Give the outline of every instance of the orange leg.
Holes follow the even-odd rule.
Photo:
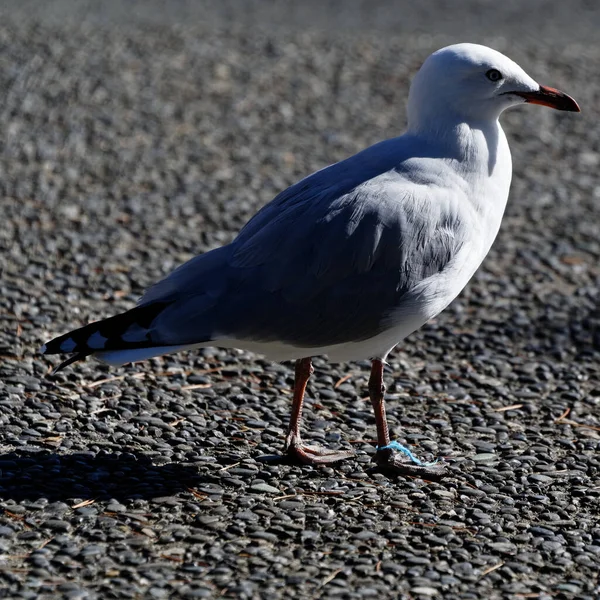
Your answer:
[[[302,413],[305,390],[309,379],[314,370],[312,366],[311,357],[297,360],[295,368],[295,382],[291,416],[285,446],[285,452],[306,464],[331,464],[353,456],[353,451],[337,451],[324,449],[314,445],[307,445],[302,442],[300,431],[300,424]]]
[[[375,460],[382,468],[397,474],[417,476],[429,479],[439,479],[445,475],[445,469],[442,465],[434,466],[416,464],[408,461],[405,455],[394,451],[394,445],[406,452],[411,452],[399,444],[395,443],[390,446],[390,438],[386,415],[384,397],[386,389],[383,379],[383,361],[379,359],[373,359],[371,373],[369,381],[369,392],[372,405],[374,410],[377,430],[377,449]]]

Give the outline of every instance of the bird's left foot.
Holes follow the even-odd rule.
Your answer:
[[[331,450],[315,445],[304,444],[300,437],[292,434],[286,440],[285,452],[290,456],[295,458],[304,464],[315,465],[326,465],[336,463],[354,456],[354,451]]]
[[[431,480],[438,480],[448,475],[447,468],[443,462],[436,461],[433,463],[423,463],[415,457],[409,449],[401,445],[397,442],[393,442],[387,446],[379,447],[374,458],[380,468],[388,472],[399,475],[406,475]]]

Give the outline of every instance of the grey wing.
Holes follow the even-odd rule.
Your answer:
[[[315,201],[293,201],[284,203],[257,226],[251,221],[232,244],[217,251],[217,259],[199,256],[163,282],[159,300],[169,293],[175,300],[155,321],[155,335],[167,343],[187,343],[222,338],[268,342],[279,341],[302,347],[320,347],[369,338],[381,332],[389,314],[411,300],[411,290],[424,279],[444,269],[464,244],[466,231],[459,197],[452,196],[445,189],[411,183],[396,171],[389,171],[335,197],[322,197]],[[210,259],[214,264],[210,268],[202,268]]]

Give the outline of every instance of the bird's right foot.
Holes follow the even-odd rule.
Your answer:
[[[391,442],[388,446],[378,447],[374,459],[381,469],[392,474],[418,477],[429,480],[438,480],[448,475],[448,472],[444,463],[437,461],[433,463],[423,463],[415,457],[409,449],[401,445],[397,442]]]

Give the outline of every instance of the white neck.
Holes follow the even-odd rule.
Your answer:
[[[461,188],[466,194],[487,229],[489,244],[485,250],[487,252],[498,231],[507,202],[512,173],[512,163],[510,151],[504,132],[497,119],[468,123],[463,120],[450,125],[446,115],[443,128],[437,126],[441,124],[431,120],[427,127],[409,127],[407,132],[409,136],[419,139],[426,148],[433,149],[432,153],[450,168],[453,176],[457,176]]]

